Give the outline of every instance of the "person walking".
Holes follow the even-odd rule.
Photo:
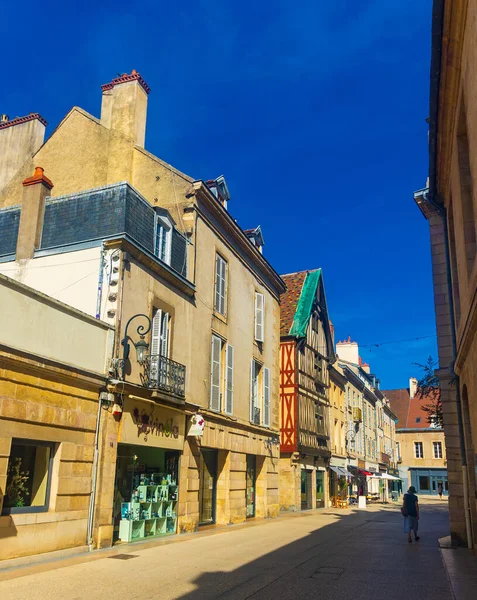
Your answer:
[[[443,484],[440,482],[439,481],[438,488],[438,493],[440,500],[442,500],[443,492]]]
[[[414,486],[411,486],[406,494],[404,494],[403,503],[401,510],[404,518],[404,533],[408,533],[408,543],[412,543],[412,537],[411,533],[413,532],[416,543],[421,538],[417,535],[419,520],[419,509],[418,498],[415,494],[416,490]]]

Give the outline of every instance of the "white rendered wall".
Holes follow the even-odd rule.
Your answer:
[[[27,261],[0,263],[0,273],[5,275],[92,316],[96,317],[96,307],[98,295],[98,289],[101,247],[87,249],[35,258]]]

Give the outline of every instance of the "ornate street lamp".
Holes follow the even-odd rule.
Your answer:
[[[143,365],[146,361],[147,352],[149,345],[144,339],[151,329],[152,323],[148,316],[144,314],[136,314],[127,321],[124,337],[121,342],[123,348],[122,371],[122,379],[125,380],[125,368],[126,362],[129,357],[130,349],[130,342],[133,344],[136,350],[136,359],[139,365]],[[128,327],[133,320],[139,317],[145,319],[147,323],[147,326],[139,325],[136,330],[140,338],[137,342],[134,342],[128,334]]]

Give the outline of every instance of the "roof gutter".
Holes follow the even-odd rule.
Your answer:
[[[437,190],[437,168],[436,164],[437,158],[438,116],[441,70],[442,48],[442,40],[444,17],[444,10],[445,0],[434,0],[432,14],[432,31],[431,54],[430,83],[429,129],[429,200],[434,203]]]

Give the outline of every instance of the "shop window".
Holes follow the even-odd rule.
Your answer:
[[[430,491],[430,480],[429,476],[419,476],[419,487],[421,491]]]
[[[7,477],[3,507],[3,514],[31,512],[46,512],[48,509],[54,444],[27,440],[13,440],[11,448],[7,471]]]

